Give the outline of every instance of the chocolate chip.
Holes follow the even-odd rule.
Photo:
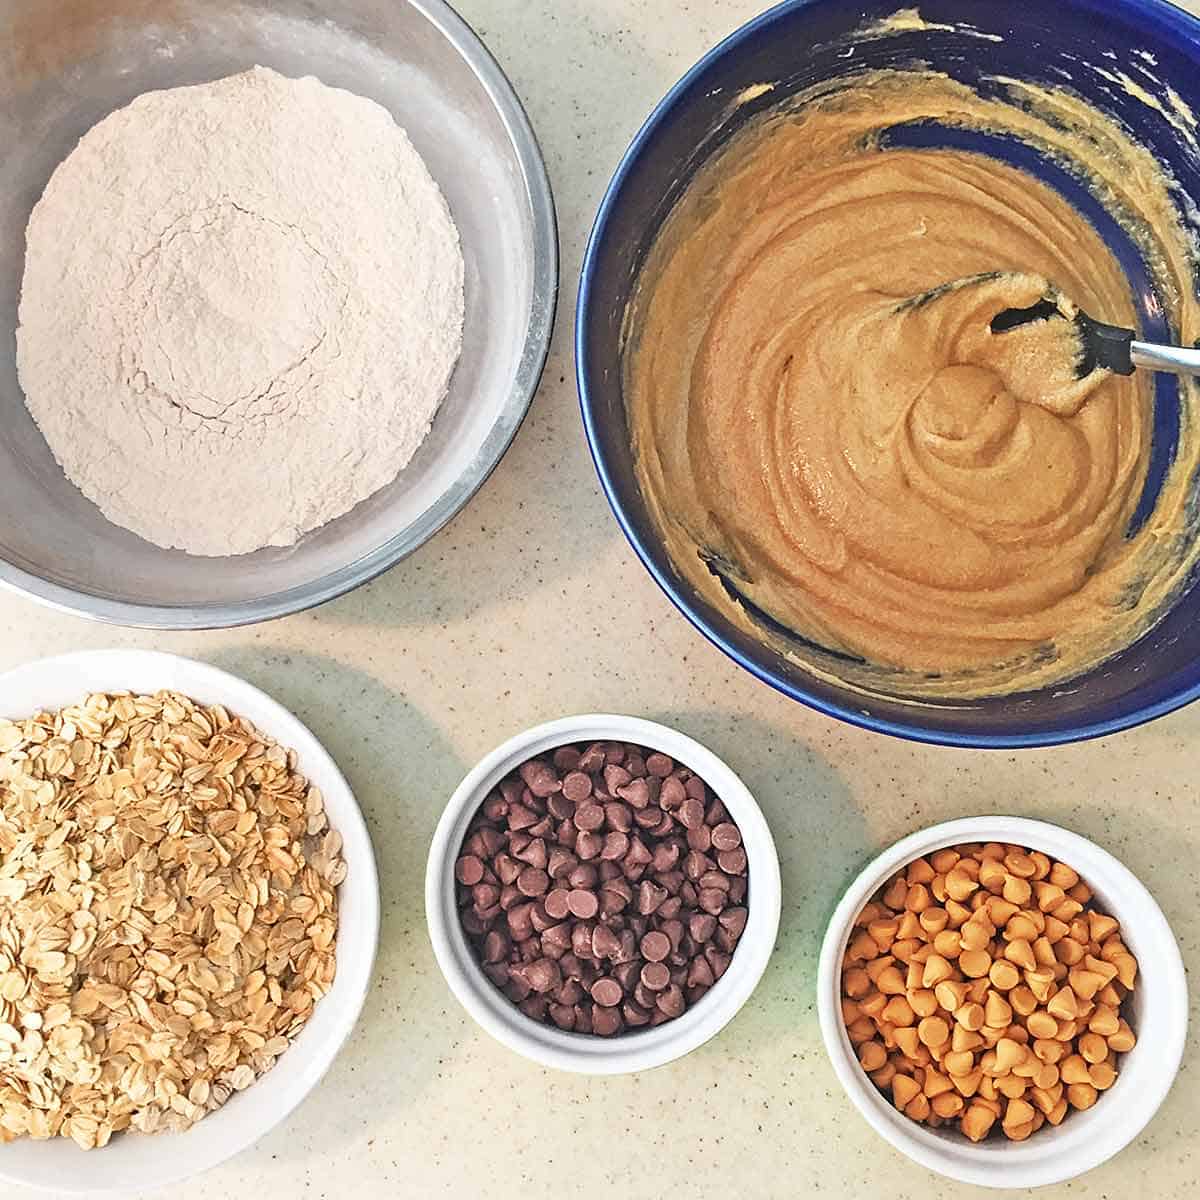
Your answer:
[[[725,807],[719,799],[714,798],[707,806],[705,818],[706,823],[715,828],[718,825],[729,821],[730,817]]]
[[[635,962],[637,955],[637,936],[633,930],[627,929],[622,931],[619,938],[620,944],[620,953],[613,958],[614,963],[621,964]]]
[[[509,930],[512,937],[519,941],[524,940],[532,936],[532,924],[531,920],[532,904],[522,904],[514,907],[507,912],[507,921]]]
[[[652,915],[667,897],[668,893],[666,889],[647,880],[643,880],[639,886],[637,897],[637,910],[640,915],[647,916]]]
[[[748,862],[746,853],[742,848],[720,852],[717,857],[717,866],[728,875],[740,875],[746,871]]]
[[[711,968],[715,980],[720,978],[728,967],[731,960],[729,956],[710,946],[706,948],[704,956]]]
[[[614,1036],[622,1030],[622,1019],[619,1011],[615,1008],[597,1006],[592,1009],[591,1020],[592,1032],[598,1036],[609,1037]]]
[[[639,778],[616,790],[615,794],[625,801],[635,810],[644,810],[650,805],[653,798],[650,785],[645,778]]]
[[[593,889],[599,882],[599,874],[596,866],[589,863],[580,863],[575,866],[566,878],[572,889]]]
[[[604,768],[603,777],[605,786],[610,795],[617,795],[619,791],[632,781],[632,776],[623,766],[611,764]]]
[[[649,774],[662,778],[669,777],[674,769],[674,763],[671,758],[661,753],[652,753],[647,756],[645,760],[646,769]]]
[[[556,772],[550,765],[539,759],[535,759],[522,765],[519,771],[521,778],[534,797],[544,798],[561,791],[562,785]]]
[[[615,916],[623,912],[628,907],[630,898],[612,886],[604,886],[600,894],[600,906],[601,914],[607,917]],[[628,890],[628,884],[622,879],[621,881]]]
[[[720,916],[719,920],[722,927],[735,938],[740,937],[746,926],[748,919],[748,910],[742,907],[736,907],[725,910]]]
[[[675,775],[663,780],[660,791],[659,802],[661,807],[666,810],[671,811],[679,808],[685,800],[687,795],[684,785]]]
[[[547,802],[548,815],[556,821],[573,818],[575,804],[571,799],[560,793],[549,798]]]
[[[655,880],[670,893],[674,894],[678,894],[681,890],[685,877],[683,872],[677,870],[664,872],[655,876]]]
[[[599,902],[595,893],[587,889],[576,888],[568,894],[568,906],[572,915],[581,919],[589,919],[594,918],[599,910]]]
[[[650,931],[641,939],[640,948],[643,956],[650,962],[660,963],[667,958],[671,951],[671,940],[667,935],[659,931]]]
[[[629,850],[624,860],[627,866],[649,865],[652,861],[653,857],[640,836],[635,835],[630,838]]]
[[[603,847],[603,840],[598,834],[588,831],[584,831],[579,833],[575,841],[575,852],[581,860],[588,861],[597,858]]]
[[[578,863],[576,857],[569,851],[559,846],[555,846],[549,850],[547,868],[548,872],[553,879],[559,879],[568,875]]]
[[[605,811],[603,806],[593,800],[588,800],[578,805],[573,818],[576,828],[582,831],[594,832],[602,828],[605,822]]]
[[[620,944],[619,937],[607,926],[603,924],[597,924],[594,930],[592,940],[592,953],[597,960],[610,960],[620,953]]]
[[[640,970],[643,964],[639,961],[628,961],[613,966],[612,976],[619,982],[626,993],[632,992],[640,977]]]
[[[677,842],[672,841],[661,843],[655,848],[652,859],[652,866],[655,873],[661,875],[674,869],[680,861],[682,852]]]
[[[675,1019],[683,1014],[686,1004],[681,988],[673,983],[669,988],[659,994],[656,1003],[658,1009],[666,1016],[671,1019]]]
[[[545,996],[535,994],[520,1003],[519,1007],[525,1015],[536,1021],[544,1021],[548,1011],[548,1003]]]
[[[633,819],[638,828],[645,831],[658,832],[666,815],[662,809],[656,806],[648,806],[634,811]]]
[[[624,992],[620,985],[614,978],[603,978],[596,981],[590,989],[590,993],[596,1004],[609,1008],[618,1006],[624,998]]]
[[[633,1001],[626,1001],[621,1010],[627,1027],[636,1028],[644,1026],[649,1023],[649,1015],[646,1011]]]
[[[509,968],[507,963],[503,962],[485,963],[483,969],[485,974],[497,988],[505,989],[509,980]]]
[[[592,958],[592,947],[593,927],[589,924],[580,922],[571,927],[572,953],[580,959],[579,977],[584,978],[584,960]]]
[[[593,791],[591,778],[581,771],[575,771],[566,775],[562,783],[562,793],[567,800],[578,803],[588,800],[591,796]]]
[[[633,825],[631,809],[625,804],[613,800],[605,804],[605,820],[609,829],[618,832],[629,833]]]
[[[649,989],[639,980],[634,990],[634,1000],[641,1007],[649,1012],[656,1012],[656,1000],[657,994]]]
[[[584,990],[576,978],[567,978],[556,994],[557,1002],[563,1005],[572,1006],[580,1002],[584,995]],[[564,962],[560,961],[560,970]]]
[[[702,956],[698,956],[690,962],[686,983],[688,988],[702,987],[707,988],[711,987],[714,981],[714,977],[712,969],[706,958]]]
[[[541,935],[541,948],[544,954],[551,957],[562,957],[572,945],[572,938],[573,930],[570,924],[564,921],[547,928]]]
[[[514,832],[525,829],[537,824],[540,815],[521,804],[515,804],[510,806],[507,818],[508,829]]]
[[[601,853],[602,859],[612,861],[623,859],[629,849],[629,837],[625,833],[617,831],[606,835]]]
[[[517,882],[518,890],[527,897],[537,897],[546,893],[549,885],[549,876],[545,871],[532,867],[528,867],[519,874]]]
[[[491,964],[501,963],[507,956],[511,947],[510,940],[501,932],[493,930],[486,934],[483,945],[483,962]]]
[[[477,843],[480,848],[479,852],[486,857],[492,857],[500,851],[505,841],[504,836],[498,830],[488,827],[484,827],[477,832]]]
[[[554,752],[552,761],[558,770],[564,772],[569,772],[577,769],[581,756],[580,752],[576,747],[567,745],[559,748]]]
[[[455,871],[456,878],[462,885],[471,886],[477,884],[482,880],[484,870],[483,863],[480,858],[474,855],[465,855],[457,860]]]
[[[718,851],[729,851],[740,847],[742,839],[740,832],[736,826],[727,822],[717,825],[712,831],[712,842]]]
[[[686,930],[680,920],[664,920],[660,926],[662,932],[670,939],[672,951],[677,953],[681,945]]]
[[[641,970],[640,979],[643,985],[650,991],[659,992],[667,988],[670,983],[670,969],[661,962],[655,962],[651,961],[644,964]]]
[[[523,977],[533,991],[540,994],[556,990],[562,983],[561,971],[557,963],[553,959],[543,958],[525,967],[523,971]]]

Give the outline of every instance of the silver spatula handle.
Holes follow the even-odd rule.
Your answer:
[[[1159,345],[1141,342],[1134,340],[1130,348],[1133,364],[1138,367],[1185,375],[1200,376],[1200,350]]]

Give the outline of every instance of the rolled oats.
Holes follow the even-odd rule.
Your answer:
[[[270,1069],[331,987],[335,972],[336,888],[346,874],[340,835],[328,830],[321,793],[296,771],[296,756],[224,709],[165,692],[157,695],[92,695],[74,707],[16,722],[0,719],[0,1139],[69,1137],[85,1150],[105,1146],[114,1132],[184,1130]]]

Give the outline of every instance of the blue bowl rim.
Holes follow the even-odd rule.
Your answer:
[[[853,707],[816,696],[801,686],[782,680],[744,654],[692,608],[671,576],[659,568],[625,508],[601,453],[589,386],[591,367],[587,335],[598,260],[614,208],[645,147],[698,77],[718,60],[790,12],[824,4],[831,0],[782,0],[729,34],[696,62],[659,101],[626,150],[601,202],[585,251],[576,310],[575,331],[576,380],[585,431],[592,459],[612,512],[641,562],[678,611],[709,641],[748,672],[777,691],[829,717],[865,730],[916,743],[948,747],[999,750],[1036,749],[1090,741],[1139,727],[1184,708],[1200,698],[1200,681],[1169,697],[1104,721],[1087,722],[1063,729],[1023,734],[992,734],[942,730],[871,715]],[[1163,34],[1181,34],[1200,53],[1200,19],[1166,0],[1123,0],[1125,9]],[[1081,0],[1102,10],[1112,0]]]

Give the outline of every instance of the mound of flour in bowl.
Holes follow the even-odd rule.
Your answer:
[[[379,104],[309,79],[292,80],[258,68],[211,84],[145,94],[93,127],[56,171],[30,218],[17,339],[17,366],[29,409],[69,479],[110,519],[160,546],[210,557],[292,544],[396,479],[425,438],[462,349],[465,269],[458,234],[443,195],[405,133]]]

